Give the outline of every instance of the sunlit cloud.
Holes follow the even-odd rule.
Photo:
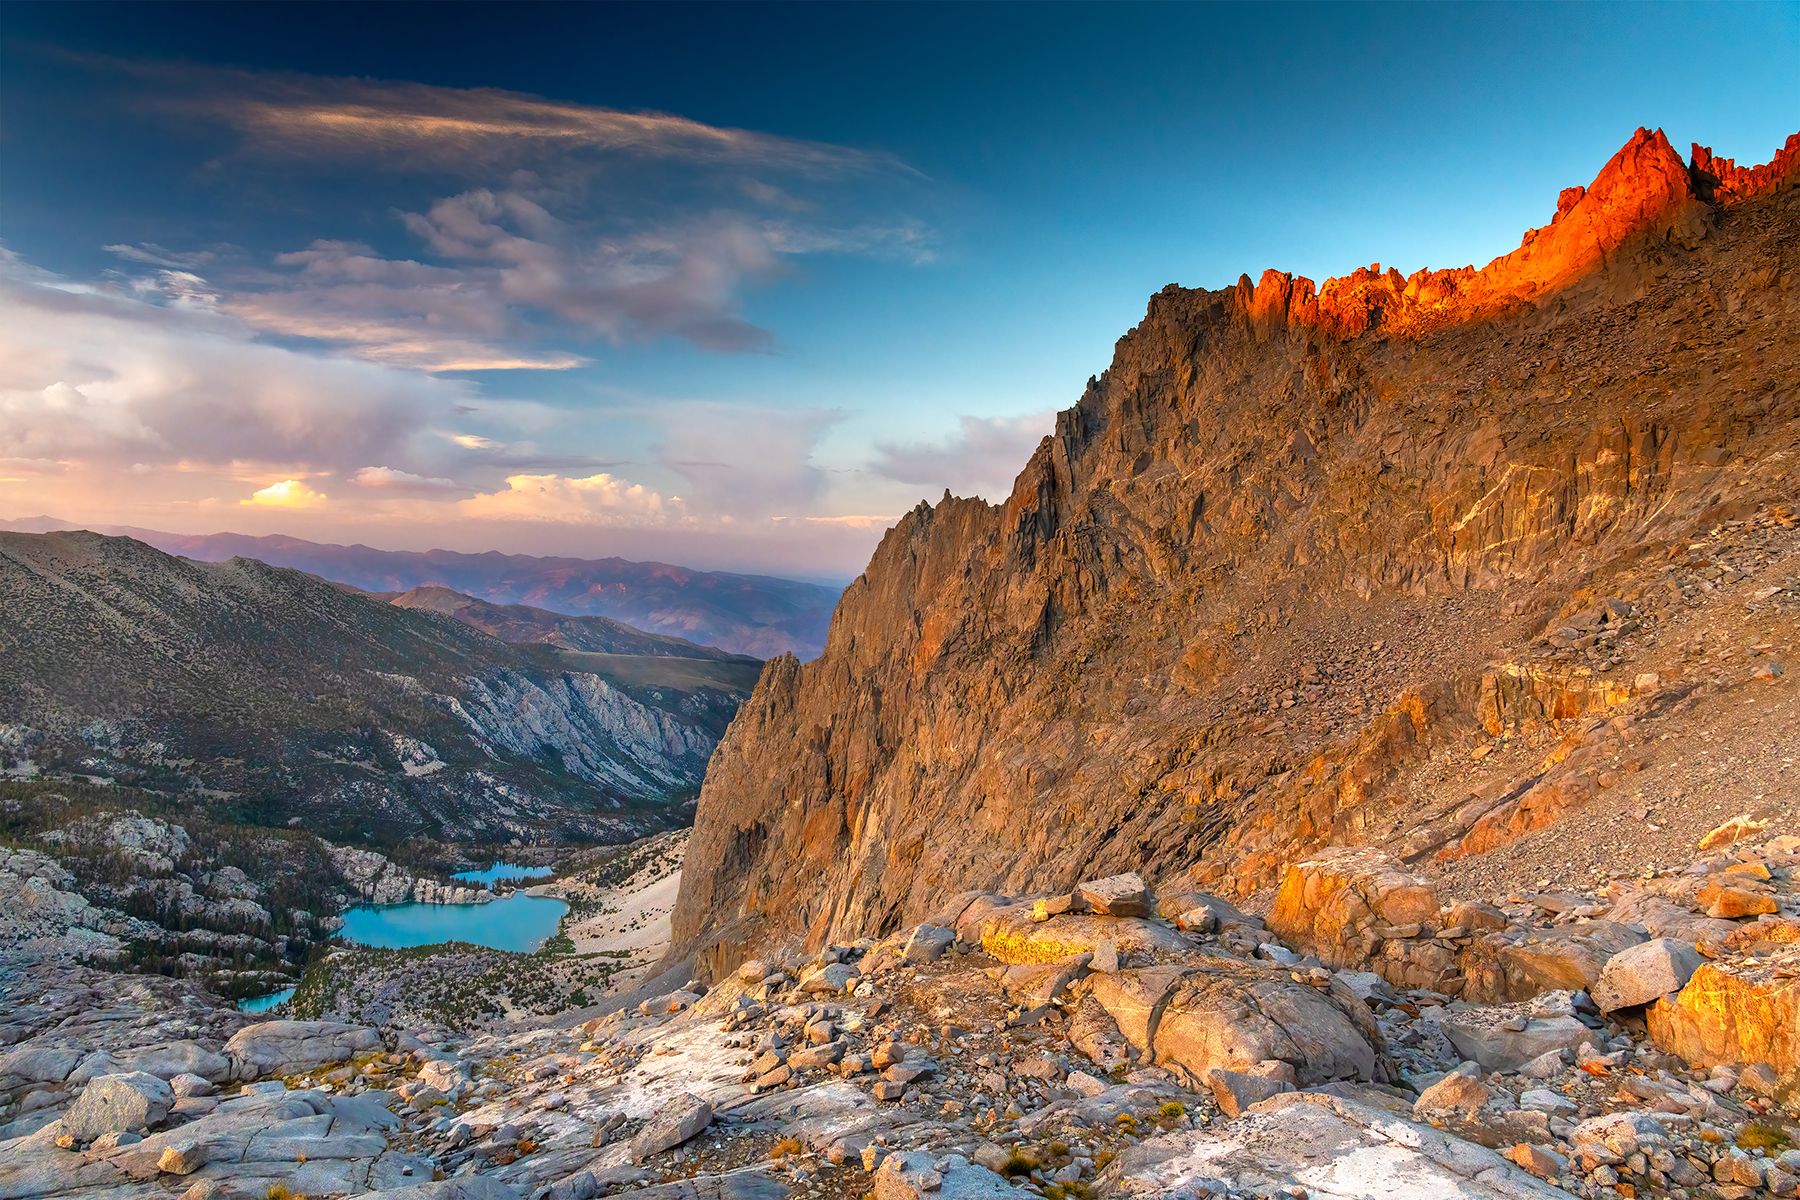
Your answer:
[[[454,480],[444,477],[427,477],[415,473],[384,466],[371,466],[360,469],[350,477],[350,482],[358,487],[380,491],[416,494],[460,490],[459,486]]]
[[[459,502],[458,509],[469,518],[591,524],[635,523],[677,518],[684,514],[685,502],[679,497],[664,497],[656,491],[604,472],[583,478],[546,474],[520,474],[507,477],[504,491],[481,494]]]
[[[256,491],[248,498],[240,502],[244,505],[296,509],[316,507],[326,502],[327,496],[297,479],[287,479],[269,485]]]

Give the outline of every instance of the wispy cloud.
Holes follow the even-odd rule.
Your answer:
[[[669,113],[612,109],[493,88],[454,88],[411,82],[227,69],[188,63],[134,61],[89,57],[85,61],[107,72],[140,80],[155,90],[151,100],[188,118],[214,122],[240,132],[245,153],[376,161],[385,169],[416,167],[457,170],[499,169],[535,160],[591,153],[769,168],[813,175],[871,172],[919,174],[890,154],[745,129],[717,126]]]

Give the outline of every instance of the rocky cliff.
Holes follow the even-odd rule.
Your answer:
[[[1563,792],[1519,806],[1520,788],[1438,814],[1417,799],[1434,758],[1477,756],[1503,714],[1525,710],[1552,724],[1652,690],[1623,652],[1662,600],[1720,578],[1666,574],[1708,528],[1790,529],[1800,441],[1800,134],[1765,167],[1739,168],[1697,146],[1685,162],[1661,135],[1640,130],[1587,187],[1564,191],[1552,221],[1488,267],[1400,275],[1375,266],[1321,285],[1274,271],[1216,292],[1167,287],[1030,460],[1003,505],[947,496],[902,518],[839,604],[822,658],[772,660],[710,764],[675,915],[675,943],[717,971],[757,945],[821,941],[924,917],[955,890],[1071,884],[1084,875],[1131,868],[1243,897],[1275,884],[1284,866],[1329,843],[1383,842],[1417,859],[1456,849],[1482,819],[1500,841],[1554,818]]]

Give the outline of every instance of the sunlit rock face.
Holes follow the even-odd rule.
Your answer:
[[[1166,287],[1025,467],[1004,504],[948,497],[905,515],[840,602],[822,658],[774,660],[711,761],[675,919],[675,943],[722,967],[761,942],[809,942],[928,916],[947,894],[970,887],[1018,891],[1126,869],[1239,897],[1276,884],[1283,868],[1329,843],[1404,838],[1422,817],[1399,800],[1395,780],[1490,721],[1530,720],[1576,706],[1598,723],[1622,696],[1613,684],[1495,670],[1563,624],[1710,522],[1768,511],[1792,499],[1800,396],[1795,379],[1800,140],[1764,168],[1738,169],[1701,154],[1684,164],[1660,133],[1639,131],[1587,187],[1564,192],[1553,221],[1486,268],[1400,275],[1371,269],[1319,286],[1278,274],[1213,292]],[[1600,773],[1578,750],[1529,805],[1500,813],[1470,846],[1493,846],[1538,826]],[[1409,855],[1456,847],[1469,830],[1462,820],[1423,833]],[[1576,632],[1576,643],[1610,645],[1603,628]]]

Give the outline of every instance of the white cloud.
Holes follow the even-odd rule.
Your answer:
[[[756,516],[803,511],[817,503],[826,490],[826,475],[812,460],[820,437],[844,416],[840,411],[824,409],[793,410],[707,402],[672,402],[661,405],[648,415],[663,431],[661,463],[689,480],[688,496],[704,511]]]

